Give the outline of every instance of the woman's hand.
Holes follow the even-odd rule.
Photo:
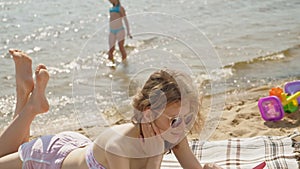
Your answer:
[[[159,130],[154,123],[142,123],[141,125],[142,127],[142,131],[145,139],[146,138],[153,137],[157,135],[160,135],[160,131]]]
[[[127,33],[127,35],[131,40],[133,38],[131,34],[129,33]]]
[[[203,169],[223,169],[221,167],[216,164],[212,163],[209,163],[204,165]]]
[[[144,137],[142,146],[143,145],[145,151],[145,153],[146,151],[150,158],[150,156],[162,155],[164,152],[165,151],[164,146],[164,141],[161,136],[158,129],[157,128],[154,123],[142,123],[142,129]],[[161,161],[162,160],[158,161],[161,162]]]

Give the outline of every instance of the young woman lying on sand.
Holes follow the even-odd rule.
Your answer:
[[[185,134],[185,130],[189,128],[194,121],[199,105],[197,96],[190,86],[191,81],[188,77],[181,73],[171,70],[160,70],[152,74],[147,81],[141,91],[137,93],[133,100],[134,114],[133,123],[119,125],[108,129],[99,135],[97,139],[93,142],[85,136],[75,132],[63,132],[56,135],[48,135],[29,141],[29,134],[30,126],[36,115],[49,111],[49,105],[45,95],[45,91],[49,77],[46,67],[43,65],[38,65],[35,71],[36,78],[35,83],[32,77],[31,58],[24,53],[18,50],[9,50],[15,62],[16,78],[16,86],[17,100],[14,119],[0,136],[0,169],[7,169],[105,169],[159,169],[164,154],[170,150],[172,150],[183,168],[192,169],[200,169],[202,168],[198,161],[190,149]],[[203,169],[216,169],[220,167],[213,164],[206,164]]]

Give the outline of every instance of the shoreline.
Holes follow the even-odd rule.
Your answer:
[[[261,116],[257,105],[259,98],[263,97],[268,96],[268,91],[273,87],[277,86],[282,87],[284,83],[279,82],[282,84],[276,85],[268,85],[237,91],[233,91],[224,93],[225,97],[224,107],[222,108],[222,112],[219,123],[215,130],[213,130],[210,136],[206,141],[213,141],[224,140],[234,138],[246,138],[258,136],[285,136],[293,133],[300,129],[300,110],[290,114],[286,113],[285,114],[284,118],[279,121],[274,122],[270,121],[267,122],[263,120]],[[98,134],[108,128],[109,126],[100,126],[92,126],[81,128],[73,129],[73,131],[78,132],[88,137],[92,140],[96,138]],[[197,125],[196,121],[190,133],[187,136],[189,140],[199,140],[200,133],[199,130],[202,128],[198,124],[202,122],[200,120]],[[205,96],[202,101],[202,107],[201,112],[204,116],[202,120],[205,122],[205,114],[210,111],[211,107],[210,100],[212,96]],[[110,117],[109,121],[115,121],[112,125],[116,125],[121,124],[128,122],[128,119],[122,119],[123,118],[118,116]],[[31,138],[39,137],[38,132],[37,135],[32,135]]]

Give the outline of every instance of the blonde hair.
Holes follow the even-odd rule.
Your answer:
[[[183,99],[187,99],[190,103],[190,111],[198,112],[199,108],[199,104],[198,93],[196,89],[193,85],[192,79],[187,75],[181,72],[173,70],[167,69],[157,71],[150,75],[148,79],[141,90],[137,92],[133,99],[132,105],[134,109],[134,114],[132,118],[132,122],[136,124],[137,123],[142,123],[143,113],[145,110],[149,109],[153,112],[161,112],[159,113],[154,113],[152,119],[157,118],[165,107],[169,104],[179,102]]]

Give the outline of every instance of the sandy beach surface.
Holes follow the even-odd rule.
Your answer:
[[[270,88],[277,86],[281,88],[284,84],[284,82],[279,82],[278,84],[274,84],[269,86],[263,86],[247,89],[248,90],[227,92],[225,95],[225,100],[223,108],[223,112],[221,114],[220,120],[213,121],[218,124],[216,129],[211,131],[210,137],[206,140],[210,141],[223,140],[234,138],[246,138],[258,136],[285,136],[291,134],[295,131],[299,130],[300,118],[300,114],[299,110],[293,113],[285,113],[285,117],[279,121],[274,122],[270,121],[267,122],[263,120],[260,114],[258,106],[257,107],[259,98],[268,96]],[[106,129],[106,127],[93,127],[89,128],[75,130],[93,139],[98,135],[96,134]],[[207,113],[211,113],[211,96],[203,97],[202,106],[202,111],[204,123],[206,121]],[[199,125],[200,121],[195,123],[193,128],[188,136],[189,139],[199,139],[199,135],[200,131]],[[121,124],[128,121],[125,120],[120,117],[115,116],[111,117],[110,121],[115,121],[115,125]]]
[[[244,91],[236,92],[230,92],[226,94],[226,99],[223,113],[220,121],[218,126],[209,139],[210,140],[221,140],[233,138],[243,138],[266,135],[267,136],[284,136],[290,134],[299,129],[300,118],[300,114],[299,110],[291,114],[285,113],[285,117],[279,121],[274,122],[270,121],[267,122],[262,119],[258,106],[257,107],[259,98],[268,96],[270,90],[272,86],[262,86],[260,87],[254,88]]]

